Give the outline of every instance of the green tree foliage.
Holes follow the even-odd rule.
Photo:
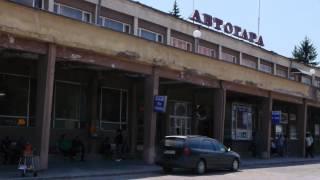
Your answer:
[[[180,18],[181,14],[180,16],[180,10],[178,6],[177,1],[176,0],[174,1],[173,10],[169,13],[172,15],[178,18]]]
[[[301,42],[299,46],[295,46],[293,51],[292,54],[295,61],[303,63],[309,65],[314,66],[318,65],[318,62],[316,62],[317,54],[316,49],[308,37],[304,37],[306,38]]]

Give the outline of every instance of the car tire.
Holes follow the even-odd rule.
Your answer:
[[[162,169],[164,173],[168,173],[172,172],[172,168],[168,167],[162,167]]]
[[[196,169],[196,173],[200,175],[205,173],[206,171],[206,165],[205,161],[201,159],[201,160],[198,161],[197,165],[195,171]]]
[[[234,159],[232,162],[231,166],[231,170],[234,171],[238,171],[239,170],[239,166],[240,164],[238,159]]]

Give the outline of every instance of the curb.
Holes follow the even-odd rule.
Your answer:
[[[27,177],[11,178],[13,179],[34,180],[39,180],[46,179],[44,180],[51,179],[72,179],[81,178],[98,177],[102,177],[115,176],[132,175],[136,175],[150,173],[155,173],[160,171],[158,170],[144,170],[146,171],[141,171],[131,172],[127,171],[123,172],[105,173],[98,174],[93,174],[75,175],[68,175],[62,176],[64,175],[58,176],[60,175],[55,176],[41,177]]]

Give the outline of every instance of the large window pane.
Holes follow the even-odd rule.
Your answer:
[[[27,126],[28,104],[29,81],[29,78],[15,76],[9,75],[0,74],[0,94],[1,92],[0,101],[0,125],[5,126],[18,126],[18,121],[23,122],[22,124],[20,123],[21,126],[25,127]]]
[[[152,32],[146,31],[141,29],[141,37],[142,37],[149,40],[156,41],[158,40],[155,38],[157,38],[157,34]]]
[[[0,75],[0,91],[3,91],[4,95],[0,97],[0,115],[17,116],[25,116],[27,115],[28,93],[29,80],[30,79],[21,77],[5,75]]]
[[[70,84],[57,82],[56,84],[55,97],[55,118],[58,119],[66,119],[79,120],[80,118],[80,112],[81,92],[81,86],[79,85]]]
[[[15,2],[29,6],[32,6],[32,8],[34,4],[34,0],[13,0],[11,1]]]
[[[77,19],[82,21],[82,12],[79,10],[71,8],[64,6],[60,6],[60,13],[65,16],[72,18]]]
[[[105,21],[104,26],[111,29],[118,31],[123,32],[123,24],[119,22],[113,21],[109,19],[105,19]]]
[[[102,114],[102,121],[115,122],[120,122],[120,99],[121,91],[113,89],[102,89],[102,110],[101,108]]]

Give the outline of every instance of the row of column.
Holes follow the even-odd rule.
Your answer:
[[[40,161],[40,165],[41,169],[47,169],[48,165],[48,159],[50,128],[54,79],[56,55],[56,46],[51,44],[48,47],[48,52],[46,56],[39,60],[38,69],[37,109],[36,113],[37,123],[37,127]],[[150,75],[145,78],[145,85],[144,90],[145,94],[144,111],[144,158],[146,162],[153,163],[155,155],[156,134],[157,130],[156,123],[157,125],[157,115],[153,110],[153,99],[155,95],[158,95],[159,87],[159,72],[155,67]],[[226,108],[226,89],[222,88],[213,89],[214,98],[213,99],[214,109],[213,120],[214,118],[213,127],[213,137],[223,142],[224,136],[225,106]],[[261,134],[261,155],[265,158],[269,158],[270,156],[271,121],[271,116],[273,100],[270,94],[269,98],[264,98],[261,104],[261,107],[263,114],[261,118],[262,125],[260,130]],[[306,125],[307,113],[307,106],[305,102],[299,106],[297,114],[298,124],[299,143],[301,148],[301,155],[304,155]],[[132,141],[135,141],[135,137],[131,137]],[[95,112],[94,107],[92,107],[92,112]]]

